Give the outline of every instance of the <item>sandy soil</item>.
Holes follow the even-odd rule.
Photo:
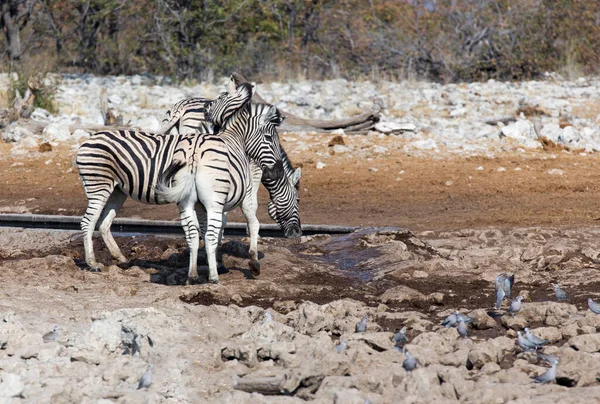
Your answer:
[[[374,226],[390,225],[418,230],[429,230],[540,225],[563,226],[593,226],[600,217],[600,156],[561,152],[534,152],[500,155],[492,158],[444,156],[424,157],[411,156],[401,151],[396,138],[357,137],[345,136],[345,144],[357,148],[366,142],[387,146],[389,153],[361,158],[344,154],[315,157],[315,152],[332,153],[327,145],[333,135],[318,135],[310,139],[311,147],[307,150],[290,152],[294,164],[302,166],[301,193],[301,216],[304,223]],[[25,211],[36,213],[81,215],[87,203],[75,169],[71,169],[74,151],[65,145],[46,153],[30,153],[26,156],[11,157],[9,144],[0,144],[0,212]],[[179,216],[175,207],[150,206],[128,201],[118,216],[154,219],[175,219]],[[265,208],[266,192],[261,188],[260,221],[270,222]],[[239,210],[229,214],[229,221],[243,221]],[[317,161],[325,161],[327,165],[322,170],[315,167]]]
[[[364,158],[327,152],[331,136],[315,137],[309,149],[292,153],[294,162],[303,166],[301,209],[303,223],[402,227],[410,230],[367,230],[347,236],[306,237],[292,240],[262,238],[260,243],[262,275],[254,280],[248,269],[243,240],[229,240],[223,247],[225,268],[219,285],[183,286],[187,262],[184,239],[161,237],[117,237],[123,251],[131,260],[128,270],[108,265],[104,273],[83,272],[82,239],[77,233],[0,229],[0,400],[19,402],[219,402],[288,403],[311,399],[321,403],[389,403],[402,397],[405,402],[580,402],[599,397],[600,317],[587,310],[587,297],[600,297],[600,244],[597,227],[599,191],[598,156],[556,151],[471,158],[407,156],[386,137],[377,141],[390,152]],[[12,156],[9,145],[0,144],[0,212],[82,214],[86,202],[76,173],[72,168],[73,149],[62,145],[49,152]],[[550,342],[543,352],[561,357],[555,385],[537,386],[530,379],[548,368],[533,355],[514,347],[516,332],[526,326]],[[493,279],[501,272],[516,273],[515,292],[527,297],[522,312],[513,317],[493,308]],[[401,368],[405,356],[393,348],[393,331],[407,325],[410,350],[422,364],[411,374]],[[176,208],[127,203],[120,215],[175,220]],[[456,309],[475,318],[468,339],[459,339],[455,329],[443,329],[438,322]],[[235,390],[236,383],[253,391],[266,380],[282,380],[280,395],[269,396]],[[153,364],[154,384],[147,390],[136,390],[138,380],[149,362]],[[571,296],[567,302],[556,303],[550,282],[559,282]],[[41,336],[57,324],[61,327],[59,339],[45,343]],[[368,333],[353,334],[355,323],[368,314]],[[99,261],[111,264],[106,248],[95,240]],[[365,140],[346,136],[346,144],[356,148]],[[348,349],[338,355],[335,345],[348,340]],[[134,340],[142,352],[130,356]],[[259,218],[268,222],[264,203]],[[319,160],[327,162],[324,169],[314,167]],[[242,220],[235,211],[228,220]]]

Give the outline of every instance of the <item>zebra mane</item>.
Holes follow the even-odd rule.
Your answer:
[[[250,104],[252,115],[261,115],[261,122],[264,123],[268,122],[276,126],[278,126],[282,123],[285,118],[276,107],[270,104],[262,103],[253,103]]]

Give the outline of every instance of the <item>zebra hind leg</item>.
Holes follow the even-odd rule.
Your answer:
[[[194,208],[194,203],[190,204],[179,204],[181,222],[190,252],[188,277],[186,282],[187,286],[198,282],[197,260],[199,245],[200,226]]]
[[[105,206],[99,219],[99,230],[105,243],[109,250],[113,258],[122,264],[128,262],[127,258],[122,253],[113,237],[113,236],[110,230],[113,220],[121,207],[127,198],[127,195],[116,187],[110,196]]]
[[[258,251],[257,244],[260,225],[256,215],[257,205],[256,196],[254,193],[253,197],[245,199],[242,204],[242,210],[247,222],[250,239],[250,246],[249,251],[250,257],[249,266],[254,276],[260,275],[260,263],[258,259]]]
[[[86,194],[88,198],[88,206],[81,222],[81,229],[83,233],[85,256],[85,260],[89,270],[93,272],[100,272],[104,266],[96,261],[94,252],[93,241],[93,233],[96,227],[96,225],[102,213],[107,201],[112,193],[114,186],[111,185],[104,189],[92,193],[86,188]]]
[[[211,209],[207,209],[207,229],[205,237],[205,246],[209,269],[209,283],[219,283],[218,273],[217,269],[216,252],[222,227],[223,213]]]

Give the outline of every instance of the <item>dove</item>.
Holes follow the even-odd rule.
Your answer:
[[[513,299],[509,308],[508,307],[508,312],[512,314],[510,315],[513,315],[519,311],[520,311],[521,307],[521,301],[525,298],[522,296],[517,296],[514,300]]]
[[[335,346],[337,353],[341,353],[347,348],[348,344],[346,340],[343,340],[342,342],[341,340],[339,344]]]
[[[451,314],[445,318],[441,324],[442,325],[446,328],[449,328],[455,325],[458,321],[458,316],[460,316],[460,312],[456,311]]]
[[[525,333],[526,339],[530,342],[534,344],[538,347],[540,347],[543,345],[548,343],[548,340],[543,339],[539,338],[531,333],[528,327],[525,327]]]
[[[596,314],[600,314],[600,304],[599,304],[595,302],[590,298],[588,298],[588,306],[592,312]]]
[[[474,320],[474,318],[458,313],[456,314],[457,320],[457,322],[464,321],[465,324],[468,324],[473,322]]]
[[[505,297],[510,297],[511,293],[511,289],[514,284],[514,274],[509,277],[507,274],[503,273],[496,277],[495,283],[496,299],[496,309],[499,309],[504,298]]]
[[[269,311],[265,311],[263,321],[262,319],[261,325],[263,325],[267,323],[272,322],[273,320],[272,314]]]
[[[397,347],[402,348],[405,344],[407,342],[406,331],[406,327],[402,327],[402,329],[398,330],[393,339],[395,347]]]
[[[141,377],[137,389],[146,388],[148,388],[152,383],[152,375],[151,370],[153,366],[152,364],[148,364],[147,369],[143,375]]]
[[[518,345],[523,351],[530,352],[537,350],[538,346],[534,344],[528,340],[522,335],[520,331],[517,331],[517,343]]]
[[[550,383],[556,379],[556,369],[559,362],[559,361],[560,360],[556,359],[552,362],[552,366],[548,369],[543,374],[539,375],[534,378],[535,383]]]
[[[559,301],[568,299],[568,296],[566,292],[562,289],[560,287],[558,284],[559,283],[553,283],[552,285],[554,289],[556,298]]]
[[[403,368],[407,371],[411,371],[417,367],[417,362],[415,358],[406,350],[405,353],[406,358],[403,362]]]
[[[59,337],[59,333],[60,327],[57,325],[55,325],[52,331],[49,332],[43,335],[43,339],[44,343],[57,340]]]
[[[364,316],[363,319],[358,322],[355,327],[355,332],[358,333],[363,333],[367,330],[367,326],[368,316]]]
[[[466,338],[468,335],[468,329],[463,319],[461,319],[458,325],[457,330],[460,336],[464,338]]]
[[[552,365],[554,361],[558,361],[558,357],[551,355],[539,353],[537,353],[537,358],[545,361],[551,365]]]

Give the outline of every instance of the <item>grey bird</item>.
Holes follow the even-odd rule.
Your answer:
[[[152,383],[152,374],[151,370],[153,366],[152,364],[148,364],[147,369],[143,375],[141,377],[139,381],[138,388],[136,389],[148,388]]]
[[[339,344],[335,346],[337,353],[341,353],[347,348],[348,344],[346,340],[341,340]]]
[[[559,362],[558,359],[554,361],[553,360],[552,366],[548,369],[542,374],[534,378],[535,383],[550,383],[556,379],[556,369]]]
[[[468,336],[468,329],[463,319],[461,319],[458,325],[457,330],[460,337],[465,338]]]
[[[496,277],[495,283],[496,299],[496,309],[499,309],[504,298],[505,297],[511,297],[511,290],[514,283],[514,274],[509,277],[506,273],[502,273]]]
[[[267,323],[272,322],[273,320],[272,314],[268,311],[265,311],[264,317],[261,323],[261,325],[263,325]]]
[[[367,328],[368,315],[365,315],[362,320],[359,321],[355,326],[355,332],[358,333],[362,333],[366,332]]]
[[[441,324],[442,325],[446,328],[449,328],[457,324],[458,320],[458,316],[460,316],[460,312],[456,311],[451,314],[445,318]]]
[[[402,327],[394,336],[393,341],[394,339],[394,346],[400,348],[401,348],[405,345],[408,340],[407,341],[406,331],[406,327]]]
[[[525,352],[532,352],[537,350],[538,346],[534,344],[528,340],[522,335],[520,331],[517,331],[517,343],[520,348]]]
[[[524,298],[523,296],[517,296],[516,298],[512,300],[511,304],[508,309],[508,312],[512,315],[520,311],[522,305],[521,302]]]
[[[600,314],[600,304],[599,304],[595,302],[590,298],[588,298],[588,306],[592,312],[596,314]]]
[[[405,354],[406,358],[403,362],[403,367],[406,371],[410,371],[414,370],[417,366],[417,362],[415,358],[406,349]]]
[[[551,365],[556,361],[558,361],[558,357],[557,356],[539,353],[537,353],[537,358],[545,361]]]
[[[525,327],[525,336],[527,340],[536,345],[539,347],[548,343],[550,341],[543,339],[539,338],[531,333],[528,327]]]
[[[59,333],[60,327],[57,325],[55,325],[52,331],[49,332],[43,335],[43,339],[44,343],[57,340],[59,337]]]
[[[554,289],[556,298],[559,301],[568,299],[568,296],[566,292],[562,289],[560,287],[558,284],[559,283],[553,283],[552,285]]]
[[[475,319],[463,314],[458,313],[456,314],[457,318],[457,322],[463,321],[466,324],[472,323]]]

